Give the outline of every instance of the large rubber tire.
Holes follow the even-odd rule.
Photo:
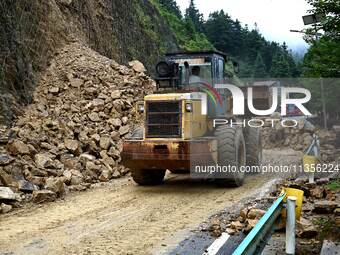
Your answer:
[[[165,170],[155,169],[134,169],[136,170],[131,170],[131,175],[134,181],[138,184],[144,186],[150,186],[162,184],[164,179],[165,173],[166,172]]]
[[[248,127],[245,129],[245,133],[246,153],[246,165],[249,166],[260,166],[262,163],[262,150],[263,152],[262,145],[262,141],[261,128]]]
[[[224,173],[216,179],[216,183],[222,186],[234,186],[238,187],[243,185],[244,179],[244,172],[239,170],[241,166],[245,166],[246,162],[246,157],[245,142],[243,134],[242,129],[238,128],[234,128],[226,126],[219,126],[215,132],[215,136],[218,141],[218,166],[227,166],[236,167],[237,171],[235,172],[229,171],[231,172]]]

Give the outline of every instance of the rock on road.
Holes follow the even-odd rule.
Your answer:
[[[269,180],[274,179],[273,175],[264,175],[248,176],[243,186],[239,188],[221,188],[206,182],[190,180],[188,176],[171,176],[166,180],[164,185],[153,187],[140,187],[133,183],[130,178],[124,178],[82,193],[71,193],[63,200],[48,204],[28,206],[8,214],[0,216],[0,254],[140,254],[151,254],[154,249],[161,244],[166,245],[165,240],[172,236],[177,242],[181,241],[180,237],[176,237],[177,233],[184,232],[194,228],[210,215],[219,211],[260,190]],[[293,153],[290,158],[284,158],[289,162],[296,161],[298,157]],[[282,156],[282,150],[273,155]],[[270,151],[271,156],[274,151]]]

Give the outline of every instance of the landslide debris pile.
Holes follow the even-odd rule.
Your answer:
[[[334,130],[317,130],[309,121],[305,120],[298,120],[298,126],[294,128],[290,128],[284,127],[278,124],[273,127],[265,127],[262,132],[263,136],[263,147],[266,149],[289,147],[297,151],[305,151],[311,144],[313,140],[313,134],[316,134],[319,138],[320,142],[320,146],[321,160],[324,162],[331,162],[340,160],[340,151],[336,144],[336,134]]]
[[[122,146],[122,138],[130,132],[136,120],[134,109],[134,103],[139,100],[143,100],[144,95],[152,93],[154,82],[144,74],[144,66],[138,61],[130,62],[131,69],[101,55],[81,44],[75,42],[62,49],[56,56],[42,76],[34,94],[34,102],[26,108],[24,113],[6,133],[2,128],[2,138],[0,142],[4,145],[0,152],[0,186],[9,186],[15,192],[33,193],[33,196],[23,196],[31,198],[36,202],[50,201],[65,194],[65,188],[80,190],[87,188],[90,184],[100,181],[108,181],[126,174],[126,169],[119,165]],[[7,196],[11,192],[7,189]]]

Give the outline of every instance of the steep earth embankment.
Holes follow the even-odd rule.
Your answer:
[[[71,0],[19,1],[3,0],[0,5],[0,118],[0,122],[10,122],[20,110],[20,103],[30,103],[33,90],[39,80],[39,73],[44,70],[58,50],[74,40],[80,41],[101,54],[124,64],[133,59],[137,59],[143,62],[150,71],[159,56],[166,51],[172,51],[177,49],[177,42],[167,23],[159,13],[158,9],[147,0],[140,1],[136,0],[107,0],[91,1]]]

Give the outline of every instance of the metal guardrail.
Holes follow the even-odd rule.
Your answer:
[[[233,253],[233,255],[252,255],[261,254],[272,234],[275,230],[276,224],[280,218],[282,209],[286,208],[286,254],[295,254],[295,227],[296,213],[295,215],[296,199],[298,199],[294,196],[287,196],[287,203],[283,203],[287,195],[287,194],[283,192],[268,210],[251,231],[236,249]],[[318,136],[314,134],[313,136],[313,140],[310,146],[304,151],[304,155],[310,157],[317,159],[320,157],[320,142]],[[309,180],[310,182],[314,182],[314,173],[310,171]]]
[[[319,152],[320,144],[319,138],[315,133],[313,136],[313,140],[310,146],[306,149],[304,153],[305,155],[314,156],[318,157],[319,156]]]
[[[275,230],[275,224],[281,216],[281,210],[285,207],[283,202],[286,196],[286,193],[282,193],[280,196],[273,204],[263,216],[255,226],[238,247],[233,253],[233,255],[248,255],[261,254],[267,242],[270,238],[272,234]]]
[[[272,235],[278,223],[282,223],[279,221],[282,219],[281,214],[282,209],[286,208],[286,255],[295,255],[295,231],[297,196],[288,196],[287,198],[287,193],[282,192],[278,199],[272,205],[255,226],[252,230],[241,243],[233,253],[232,255],[257,255],[261,254]],[[285,199],[288,200],[284,203]]]
[[[281,213],[284,208],[286,209],[286,232],[286,254],[293,255],[295,254],[295,233],[296,211],[296,206],[299,207],[297,200],[297,196],[293,193],[292,197],[288,194],[293,192],[282,192],[282,193],[262,217],[251,231],[231,255],[256,255],[261,254],[276,228],[277,223],[282,219]],[[316,158],[319,158],[320,152],[320,144],[318,136],[314,134],[312,143],[311,144],[304,153],[304,155]],[[311,173],[309,182],[314,181],[314,173]],[[302,202],[302,197],[300,197],[300,205]],[[301,213],[301,206],[298,215]]]

